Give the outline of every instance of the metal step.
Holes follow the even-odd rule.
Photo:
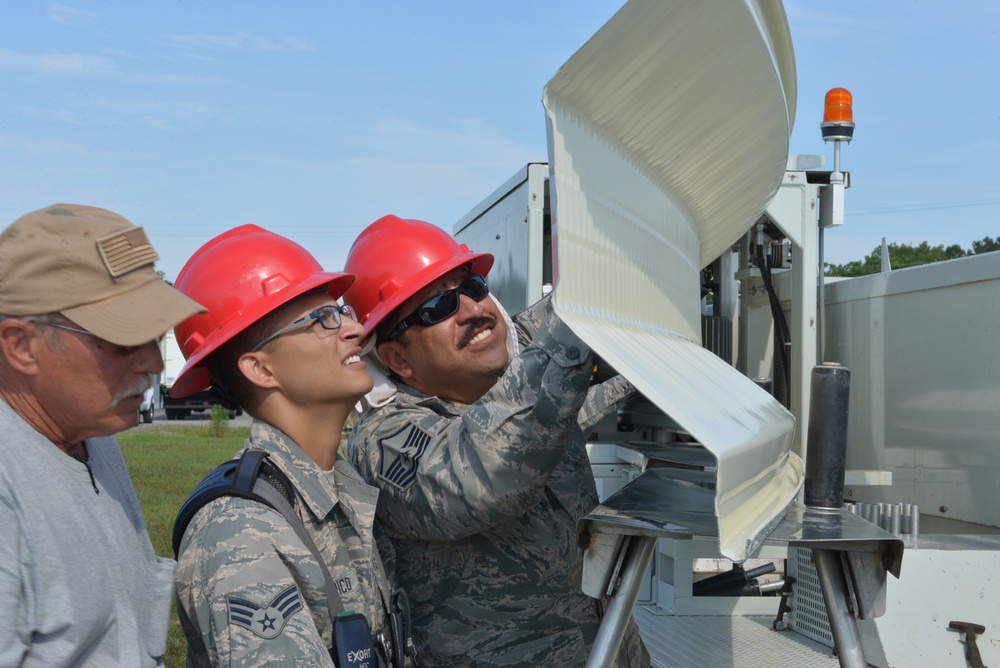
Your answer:
[[[838,668],[839,662],[830,649],[793,631],[774,632],[771,627],[774,616],[675,616],[654,605],[637,605],[632,612],[651,657],[652,668],[688,668],[704,666],[715,668],[778,668],[784,666],[798,668]]]

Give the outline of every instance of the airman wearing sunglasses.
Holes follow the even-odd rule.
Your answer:
[[[601,603],[581,592],[582,558],[577,541],[576,520],[597,505],[597,495],[585,448],[584,431],[633,391],[621,377],[590,390],[593,362],[590,350],[555,314],[547,297],[511,321],[490,293],[485,278],[493,263],[492,254],[472,252],[435,225],[388,215],[367,227],[353,244],[344,269],[357,277],[344,298],[354,305],[365,330],[366,350],[376,350],[369,369],[376,378],[376,388],[362,404],[364,413],[348,441],[349,456],[366,479],[381,489],[377,513],[394,547],[396,578],[410,595],[414,636],[422,666],[584,666],[601,619]],[[646,666],[649,658],[631,623],[618,666]]]

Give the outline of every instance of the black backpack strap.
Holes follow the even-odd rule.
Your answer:
[[[232,472],[236,469],[238,461],[232,460],[220,465],[206,476],[196,487],[182,506],[175,520],[172,537],[172,546],[176,558],[179,554],[180,545],[188,525],[199,509],[211,501],[222,496],[236,495],[230,480]]]
[[[232,487],[239,492],[252,493],[256,481],[261,472],[261,468],[267,458],[267,453],[261,450],[247,449],[241,456],[232,480]]]
[[[246,450],[239,459],[225,462],[208,474],[196,487],[182,506],[175,521],[172,537],[172,545],[176,559],[187,526],[201,507],[218,498],[225,496],[235,496],[261,502],[273,508],[273,504],[253,490],[258,478],[266,478],[269,486],[275,488],[280,496],[293,506],[294,496],[291,485],[286,476],[278,469],[266,461],[268,455],[262,450]]]
[[[252,500],[262,503],[281,514],[309,550],[320,567],[325,579],[326,594],[331,623],[345,610],[326,563],[298,515],[294,512],[294,495],[291,484],[283,473],[276,467],[267,462],[267,454],[264,450],[248,449],[241,455],[240,459],[227,461],[208,474],[198,485],[181,508],[175,521],[172,540],[175,557],[179,555],[179,550],[185,531],[198,510],[211,501],[224,496],[235,496]]]
[[[332,624],[336,619],[338,614],[343,613],[345,609],[325,560],[290,502],[271,482],[270,475],[256,478],[252,491],[255,497],[263,501],[283,516],[296,533],[305,546],[309,549],[324,574],[326,594],[330,616]]]

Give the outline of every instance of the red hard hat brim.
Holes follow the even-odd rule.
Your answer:
[[[326,284],[328,292],[334,300],[340,298],[354,280],[354,276],[350,274],[327,272],[318,272],[297,283],[282,290],[278,299],[272,300],[262,300],[249,306],[237,321],[226,323],[206,337],[196,352],[188,359],[175,381],[170,391],[170,397],[180,398],[192,395],[210,387],[211,383],[211,376],[204,364],[205,359],[240,332],[269,313],[298,297]]]

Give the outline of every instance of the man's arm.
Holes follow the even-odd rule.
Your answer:
[[[22,594],[20,544],[21,546],[20,528],[17,515],[6,499],[0,499],[0,530],[4,536],[0,543],[0,665],[19,665],[28,648],[21,635],[23,620],[26,615],[25,604]]]
[[[395,533],[419,538],[454,540],[517,517],[542,497],[548,475],[561,457],[569,434],[577,427],[578,414],[587,395],[592,367],[590,349],[555,315],[547,298],[528,311],[535,338],[510,365],[496,385],[479,401],[461,413],[432,397],[420,402],[402,397],[365,417],[353,430],[349,444],[350,458],[366,477],[381,488],[384,500],[379,501],[379,517]]]
[[[297,660],[311,666],[333,666],[327,645],[317,627],[309,605],[327,607],[322,587],[318,592],[303,590],[303,573],[315,569],[320,584],[324,581],[320,568],[288,523],[276,512],[258,503],[226,500],[209,503],[195,517],[186,533],[178,562],[177,579],[178,600],[189,620],[185,635],[200,637],[208,655],[201,658],[205,665],[290,665]]]
[[[585,402],[580,411],[578,419],[581,428],[585,433],[592,428],[612,410],[635,393],[635,388],[622,375],[617,375],[602,383],[592,386],[589,391]]]

